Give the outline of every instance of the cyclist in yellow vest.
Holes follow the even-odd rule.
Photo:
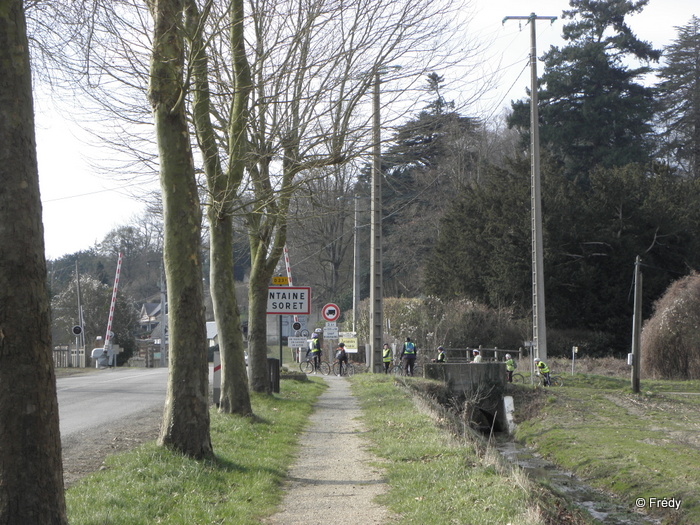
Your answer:
[[[534,358],[534,362],[538,375],[541,374],[544,378],[544,386],[551,386],[550,374],[550,370],[546,363],[538,358]]]
[[[391,365],[392,357],[392,350],[388,343],[384,343],[382,351],[382,356],[384,371],[385,374],[388,374]]]
[[[314,374],[321,363],[322,352],[321,347],[321,343],[319,339],[319,334],[315,332],[312,336],[311,346],[310,351],[311,357],[313,358],[314,368]]]
[[[506,368],[507,372],[507,382],[512,383],[513,372],[515,371],[517,365],[516,364],[514,360],[510,354],[506,354],[505,359]]]
[[[444,363],[446,362],[446,356],[444,348],[440,345],[437,349],[438,352],[437,357],[433,362]]]
[[[415,344],[411,341],[410,337],[407,337],[402,349],[401,358],[405,364],[406,375],[413,376],[414,369],[416,358],[417,352]]]

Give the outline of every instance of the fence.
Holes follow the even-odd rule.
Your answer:
[[[447,362],[455,363],[472,361],[473,357],[472,354],[474,350],[479,350],[484,362],[496,362],[505,361],[505,354],[511,354],[514,358],[519,359],[524,355],[522,348],[515,350],[492,348],[484,348],[480,346],[477,348],[446,348],[445,351]]]
[[[53,360],[55,368],[67,368],[71,367],[82,368],[86,368],[86,358],[84,349],[77,349],[65,346],[61,346],[53,348]]]

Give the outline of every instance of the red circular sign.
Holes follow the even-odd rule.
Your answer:
[[[322,310],[322,315],[325,320],[330,322],[335,321],[339,318],[340,314],[340,310],[339,310],[338,306],[332,303],[329,303],[324,306]]]

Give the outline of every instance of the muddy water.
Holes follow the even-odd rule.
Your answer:
[[[575,504],[584,510],[599,523],[607,525],[659,525],[661,521],[646,517],[615,501],[606,494],[587,485],[570,473],[563,471],[530,450],[511,441],[502,440],[496,442],[496,447],[505,459],[520,466],[530,477],[550,487],[556,492],[562,494]]]

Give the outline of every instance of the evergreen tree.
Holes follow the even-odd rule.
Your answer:
[[[563,29],[563,38],[569,43],[561,48],[552,46],[544,56],[544,72],[539,82],[541,148],[550,152],[563,163],[566,176],[573,179],[586,180],[589,172],[596,166],[608,167],[621,166],[631,162],[643,162],[652,158],[651,121],[654,111],[653,90],[639,83],[644,75],[651,71],[647,65],[631,68],[625,64],[631,59],[644,63],[658,60],[660,53],[647,42],[637,39],[625,21],[627,16],[640,12],[649,0],[609,0],[604,2],[596,0],[570,0],[571,10],[564,11],[563,18],[571,20]],[[529,126],[529,101],[518,101],[513,104],[513,112],[509,119],[509,126],[527,130]]]
[[[632,309],[630,286],[635,257],[640,254],[645,266],[643,308],[648,314],[655,298],[659,296],[673,279],[700,265],[699,249],[692,233],[700,228],[700,213],[695,211],[700,186],[696,180],[684,180],[663,171],[651,173],[637,165],[592,172],[586,187],[559,176],[557,168],[545,155],[542,166],[544,261],[548,327],[554,330],[577,330],[581,333],[602,334],[595,339],[608,342],[616,353],[624,354],[629,343]],[[440,234],[426,271],[426,292],[444,299],[469,299],[496,308],[504,306],[513,307],[517,315],[528,317],[531,306],[531,244],[529,202],[529,167],[525,161],[512,165],[510,170],[491,170],[485,180],[464,190],[442,220]]]
[[[444,299],[465,298],[496,307],[514,306],[521,314],[529,309],[531,299],[530,232],[529,205],[529,177],[527,164],[524,162],[510,170],[498,170],[492,167],[486,179],[479,184],[472,184],[464,190],[449,208],[441,223],[436,245],[425,272],[425,289],[428,294],[436,295]]]
[[[700,176],[700,19],[694,15],[686,26],[678,27],[678,38],[665,49],[665,65],[657,70],[660,78],[659,91],[661,106],[660,123],[663,128],[664,143],[662,147],[662,154],[669,164],[678,169],[683,175],[696,178]]]
[[[445,205],[476,176],[478,161],[477,131],[481,128],[475,119],[461,115],[454,110],[454,104],[445,100],[440,91],[443,78],[436,74],[430,74],[427,81],[427,91],[434,97],[417,117],[401,126],[383,157],[385,180],[382,191],[384,213],[383,230],[385,249],[383,263],[386,290],[388,295],[413,297],[420,292],[425,263],[433,247],[439,231],[439,222],[445,211]]]

